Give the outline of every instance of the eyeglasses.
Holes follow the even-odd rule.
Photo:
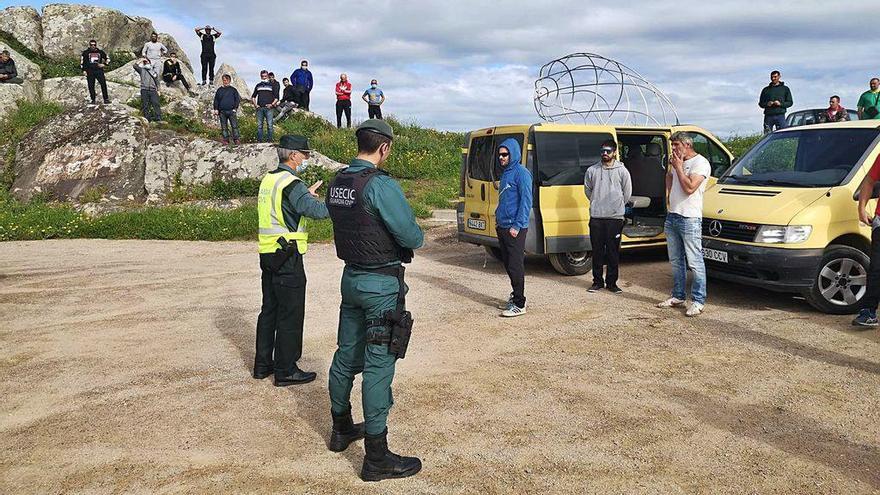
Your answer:
[[[501,152],[497,155],[500,157],[508,157],[509,155],[509,153],[507,152]]]

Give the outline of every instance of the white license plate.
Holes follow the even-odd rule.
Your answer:
[[[467,221],[468,228],[476,230],[486,230],[486,221],[482,219],[469,218]]]
[[[723,251],[705,248],[702,249],[703,257],[706,259],[712,260],[724,263],[728,263],[728,253]]]

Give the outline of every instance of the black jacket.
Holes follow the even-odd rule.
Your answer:
[[[18,74],[14,60],[10,58],[7,62],[0,62],[0,75],[4,75],[8,76],[7,79],[11,79],[17,77]]]
[[[163,67],[163,77],[167,75],[173,76],[177,76],[179,80],[183,78],[181,68],[179,62],[173,62],[169,59],[164,62]]]
[[[231,85],[229,86],[222,86],[217,89],[215,93],[213,106],[214,110],[223,111],[235,110],[239,107],[241,99],[238,90]]]

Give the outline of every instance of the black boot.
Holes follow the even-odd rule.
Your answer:
[[[345,414],[338,415],[331,413],[333,421],[333,425],[328,447],[332,452],[342,452],[354,441],[364,438],[365,430],[364,423],[353,424],[350,408]]]
[[[366,453],[363,464],[361,475],[362,481],[379,481],[384,479],[403,478],[417,474],[422,467],[421,462],[418,458],[401,456],[389,451],[387,444],[387,428],[383,433],[376,435],[365,434],[365,447]]]

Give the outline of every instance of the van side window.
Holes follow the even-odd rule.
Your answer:
[[[612,134],[596,133],[580,133],[542,132],[535,135],[536,143],[536,165],[538,169],[538,178],[541,185],[582,185],[587,168],[597,162],[600,158],[601,143],[612,138]]]
[[[472,139],[468,153],[468,175],[471,179],[483,181],[491,181],[491,168],[493,161],[493,136],[476,137]]]
[[[723,149],[710,140],[705,136],[700,133],[688,133],[692,136],[694,143],[694,150],[698,153],[706,158],[710,163],[712,176],[718,178],[730,167],[730,159]]]

